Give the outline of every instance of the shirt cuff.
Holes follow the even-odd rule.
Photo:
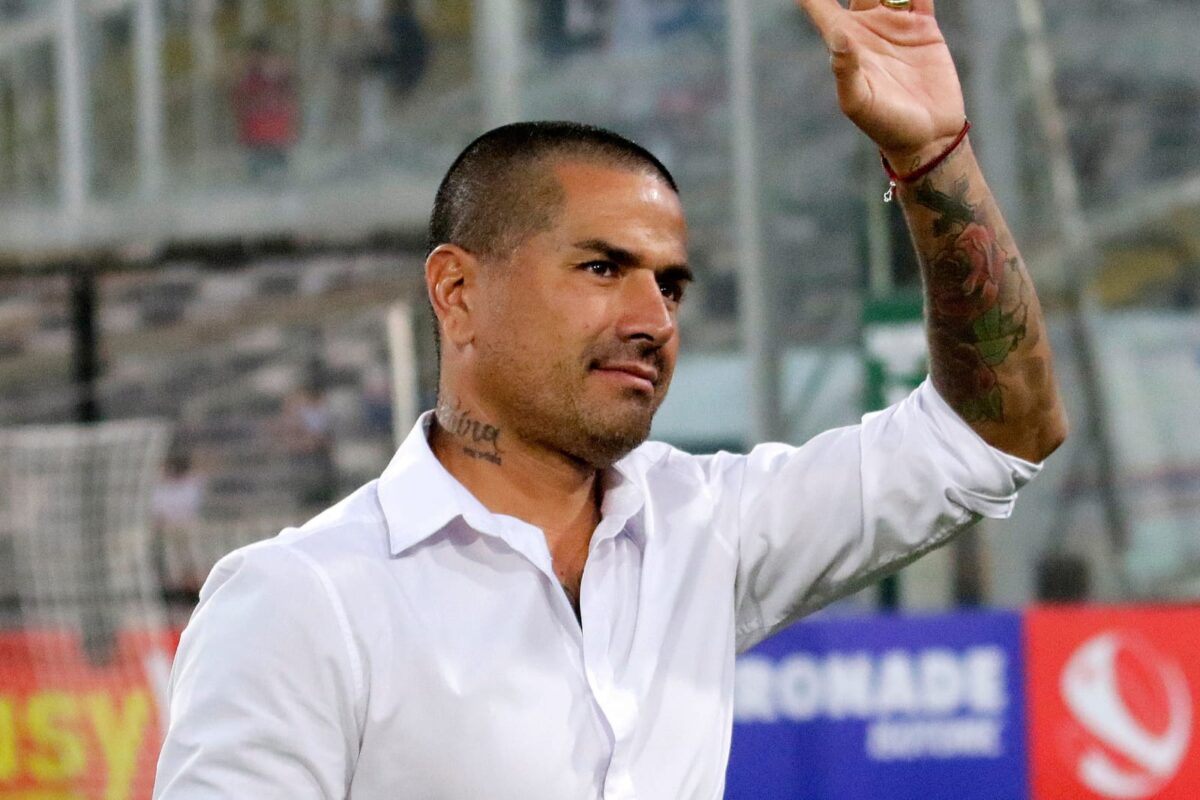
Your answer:
[[[933,432],[949,452],[953,453],[970,477],[966,480],[956,481],[948,491],[956,502],[976,513],[989,518],[1007,518],[1011,513],[1019,489],[1031,480],[1041,471],[1043,464],[1030,462],[991,446],[944,400],[933,384],[928,376],[910,398],[931,421]]]

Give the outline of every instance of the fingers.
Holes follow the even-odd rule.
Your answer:
[[[869,11],[880,7],[880,0],[849,0],[849,9],[844,8],[837,0],[797,0],[798,4],[810,18],[820,34],[827,44],[840,21],[847,12]],[[913,0],[909,11],[934,17],[935,9],[935,0]],[[898,11],[894,13],[906,13]]]
[[[848,36],[840,29],[835,29],[832,33],[828,44],[830,55],[831,68],[839,84],[851,78],[857,71],[859,67],[859,57]]]
[[[823,39],[829,44],[829,38],[836,28],[841,17],[846,11],[837,0],[798,0],[799,5],[809,17]]]
[[[866,11],[879,7],[881,4],[880,0],[850,0],[849,10],[854,11]],[[930,15],[934,15],[934,6],[935,0],[912,0],[911,11]]]
[[[934,16],[934,0],[912,0],[912,5],[905,9],[905,11],[911,11],[920,14],[929,14],[930,17]],[[851,0],[850,11],[869,11],[873,8],[881,4],[876,0]]]
[[[865,77],[860,68],[860,58],[854,43],[841,29],[835,29],[831,34],[828,44],[830,52],[830,62],[837,84],[839,101],[844,110],[859,108],[868,102],[870,91]]]
[[[932,16],[934,15],[934,4],[935,0],[911,0],[911,5],[907,10],[911,12]]]

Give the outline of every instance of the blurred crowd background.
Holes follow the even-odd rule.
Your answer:
[[[691,450],[745,449],[764,436],[798,443],[831,426],[853,423],[874,401],[864,344],[876,307],[902,307],[918,286],[897,210],[881,203],[885,183],[877,154],[837,111],[826,52],[790,0],[399,0],[3,0],[0,4],[0,427],[51,425],[89,419],[156,418],[171,424],[171,441],[150,502],[154,525],[146,541],[159,590],[184,609],[219,554],[302,520],[380,472],[395,446],[397,362],[416,375],[415,408],[431,405],[437,377],[421,285],[424,228],[435,185],[459,149],[483,130],[511,119],[572,119],[612,127],[650,148],[675,172],[691,225],[691,261],[699,278],[682,310],[684,356],[654,435]],[[1016,606],[1039,600],[1188,600],[1200,595],[1200,75],[1193,0],[1142,0],[1106,5],[1008,0],[942,2],[938,10],[964,80],[974,144],[1043,294],[1074,435],[1027,490],[1012,521],[990,525],[905,572],[893,597],[907,609],[977,604]],[[0,512],[0,603],[13,610],[15,547]],[[397,358],[387,310],[398,300],[410,300],[413,345]],[[874,605],[875,589],[846,604]]]

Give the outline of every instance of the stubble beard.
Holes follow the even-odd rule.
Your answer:
[[[563,454],[593,469],[606,469],[644,442],[649,435],[654,414],[661,399],[625,389],[629,396],[613,399],[588,397],[586,392],[556,394],[548,383],[537,392],[540,397],[531,396],[513,424],[514,431],[522,438]]]
[[[659,397],[648,397],[631,389],[626,391],[631,396],[622,398],[607,410],[599,411],[578,403],[575,414],[574,436],[567,436],[559,445],[561,449],[596,469],[605,469],[645,442],[649,436],[654,415],[659,404]]]
[[[580,365],[576,363],[560,363],[548,374],[509,377],[506,406],[514,410],[509,426],[518,438],[561,453],[593,469],[606,469],[643,443],[649,436],[654,415],[664,399],[670,376],[660,358],[656,357],[660,374],[653,396],[632,388],[611,391],[602,397],[591,384],[594,379],[589,366],[580,377]]]

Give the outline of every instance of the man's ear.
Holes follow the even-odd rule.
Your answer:
[[[451,244],[441,244],[428,255],[425,264],[425,279],[431,305],[438,320],[443,339],[456,346],[468,344],[474,337],[474,321],[471,316],[472,308],[471,300],[478,276],[479,262],[475,256],[461,247]]]

